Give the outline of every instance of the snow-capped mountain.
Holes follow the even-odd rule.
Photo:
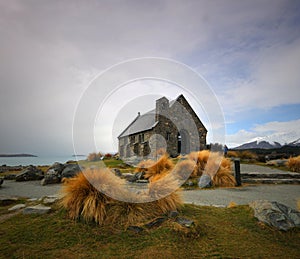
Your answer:
[[[243,144],[233,149],[255,149],[253,148],[265,149],[280,148],[282,146],[281,144],[277,142],[273,142],[271,143],[263,140],[261,141],[256,140],[256,141],[251,142]]]
[[[262,137],[258,137],[254,139],[247,143],[246,143],[234,148],[235,149],[252,149],[256,148],[261,149],[268,149],[279,148],[283,146],[293,146],[300,147],[300,138],[297,139],[293,141],[288,141],[287,142],[288,138],[279,138],[280,139],[279,141],[275,141],[274,139],[274,135],[272,136]],[[280,136],[282,137],[282,135],[278,135]]]

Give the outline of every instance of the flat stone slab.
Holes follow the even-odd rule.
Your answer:
[[[59,198],[60,197],[56,196],[52,195],[54,196],[48,196],[43,199],[43,203],[46,204],[52,204],[59,200]]]
[[[23,214],[44,214],[48,213],[51,209],[51,207],[46,206],[39,204],[39,205],[27,207],[23,210]]]
[[[26,207],[26,205],[24,204],[18,204],[8,209],[8,211],[14,211],[22,209]]]
[[[280,230],[286,231],[292,228],[296,227],[300,227],[300,212],[293,209],[280,203],[274,201],[260,200],[250,202],[249,206],[254,210],[254,215],[258,220],[263,222]]]

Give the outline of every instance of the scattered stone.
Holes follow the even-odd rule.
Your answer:
[[[144,231],[145,230],[141,227],[137,226],[130,226],[126,229],[132,231],[136,233],[139,233]]]
[[[48,196],[44,198],[43,201],[44,204],[52,204],[59,200],[59,197],[55,196]]]
[[[26,205],[24,204],[18,204],[8,209],[8,211],[12,211],[19,210],[26,207]]]
[[[4,176],[4,180],[15,180],[16,178],[16,174],[9,174]]]
[[[32,202],[39,200],[36,198],[29,198],[31,199],[27,199],[27,201]]]
[[[194,185],[194,182],[192,180],[188,180],[186,183],[186,185],[190,187]]]
[[[27,207],[23,210],[23,214],[44,214],[48,213],[51,209],[51,207],[45,206],[41,204],[39,204],[39,205]]]
[[[168,215],[169,218],[175,218],[179,215],[178,211],[170,211]]]
[[[150,182],[147,180],[136,180],[136,183],[140,183],[145,184]]]
[[[15,197],[0,196],[0,206],[5,206],[15,203],[18,199]]]
[[[34,166],[31,165],[29,166],[23,170],[22,171],[20,174],[17,174],[15,180],[18,181],[26,181],[37,180],[41,180],[44,176],[43,171]]]
[[[131,173],[124,173],[122,174],[122,178],[123,178],[130,182],[134,182],[135,180],[135,175]]]
[[[174,221],[176,222],[182,226],[185,227],[189,228],[194,225],[194,221],[190,220],[186,218],[179,217]]]
[[[113,168],[111,169],[116,176],[121,177],[122,175],[121,171],[119,171],[121,170],[117,168]]]
[[[254,211],[254,215],[258,220],[263,222],[280,230],[286,231],[292,228],[296,227],[300,227],[300,212],[293,209],[280,203],[276,202],[272,202],[264,200],[258,200],[250,203],[249,205]]]
[[[201,188],[208,188],[212,186],[212,184],[210,176],[206,174],[202,174],[202,175],[199,180],[198,185]]]
[[[157,227],[161,225],[164,221],[166,221],[167,218],[165,217],[160,217],[158,218],[157,218],[154,220],[146,224],[145,223],[145,227],[150,228]]]
[[[65,167],[61,173],[61,178],[71,178],[78,174],[78,173],[83,170],[82,169],[78,164],[66,164]]]

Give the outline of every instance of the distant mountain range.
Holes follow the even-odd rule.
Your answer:
[[[262,138],[257,138],[256,140],[246,143],[232,149],[238,149],[236,150],[243,149],[269,149],[280,148],[284,146],[287,146],[300,147],[300,138],[299,138],[296,140],[289,143],[282,144],[278,142],[265,140]]]

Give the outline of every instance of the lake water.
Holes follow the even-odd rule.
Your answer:
[[[13,166],[24,165],[22,166],[31,165],[51,165],[56,162],[64,163],[70,160],[75,160],[73,161],[79,160],[83,160],[87,158],[84,156],[77,157],[77,158],[73,156],[57,156],[55,157],[0,157],[0,166],[5,164],[8,166]]]

